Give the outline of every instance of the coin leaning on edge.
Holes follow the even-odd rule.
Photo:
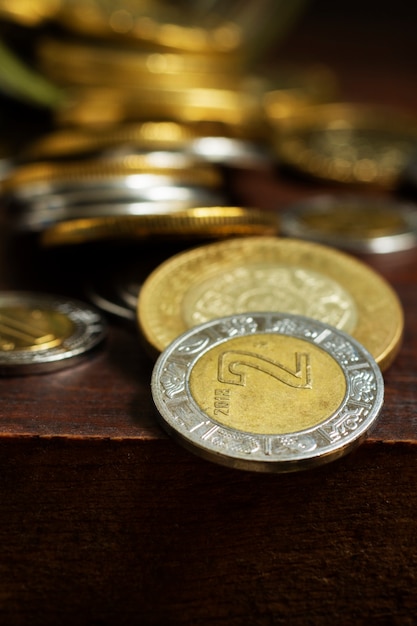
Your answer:
[[[212,319],[233,314],[257,311],[287,312],[317,319],[349,333],[369,351],[382,369],[386,369],[395,357],[400,347],[404,323],[402,306],[396,293],[384,278],[363,262],[339,250],[320,244],[297,239],[263,236],[254,236],[211,243],[175,255],[156,268],[143,283],[138,301],[137,320],[145,344],[155,357],[172,341],[189,328]]]
[[[208,460],[239,469],[263,472],[289,472],[306,469],[335,460],[350,451],[361,442],[374,424],[383,405],[384,385],[380,369],[368,351],[348,334],[324,323],[298,315],[265,312],[235,315],[213,320],[190,329],[171,343],[158,358],[154,367],[151,385],[153,398],[162,427],[188,450]]]

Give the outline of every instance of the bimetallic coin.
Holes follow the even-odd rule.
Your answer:
[[[417,144],[417,119],[383,107],[337,103],[312,106],[279,122],[275,139],[275,152],[281,164],[317,179],[352,185],[373,186],[388,189],[394,188],[399,184],[403,169],[410,155],[414,151]]]
[[[417,245],[417,206],[392,200],[371,198],[364,196],[325,195],[313,197],[294,204],[279,214],[281,234],[315,241],[360,253],[389,253],[412,248]]]
[[[264,167],[271,164],[271,156],[263,143],[232,136],[230,130],[221,124],[190,124],[171,122],[148,122],[133,124],[121,124],[105,129],[85,128],[58,130],[33,142],[20,157],[20,163],[43,159],[61,160],[71,158],[84,158],[89,155],[118,156],[122,150],[130,149],[132,153],[138,150],[178,150],[181,154],[191,155],[210,162],[238,166]]]
[[[38,185],[38,193],[42,194],[49,184],[60,184],[68,187],[85,184],[90,185],[106,179],[110,185],[113,180],[124,180],[127,187],[131,184],[143,187],[168,181],[179,181],[216,187],[221,184],[221,175],[216,167],[208,163],[198,163],[190,160],[185,168],[183,164],[158,165],[146,155],[129,155],[114,161],[110,160],[92,160],[64,162],[36,162],[23,165],[12,170],[10,174],[3,182],[3,193],[15,193],[23,188],[30,189],[30,193],[36,193],[36,185]]]
[[[189,238],[199,238],[204,239],[234,236],[261,235],[271,235],[277,233],[277,220],[271,212],[237,207],[222,207],[211,206],[185,209],[181,211],[139,215],[125,215],[96,217],[75,219],[59,222],[44,229],[40,234],[40,244],[46,247],[70,245],[94,241],[129,240],[143,240],[151,237],[172,239]]]
[[[104,340],[107,333],[107,325],[101,314],[90,306],[76,300],[48,294],[25,292],[2,292],[0,296],[0,373],[7,375],[43,373],[57,370],[74,365],[84,356]]]
[[[344,332],[313,319],[282,313],[248,313],[213,320],[189,330],[174,341],[158,358],[152,376],[152,393],[162,426],[189,450],[211,461],[241,469],[268,472],[287,472],[305,469],[337,459],[357,445],[375,423],[383,403],[384,386],[381,372],[373,358],[363,346]]]
[[[146,343],[154,354],[160,352],[174,339],[189,328],[222,316],[255,311],[271,311],[305,315],[329,324],[351,334],[366,347],[383,370],[391,363],[399,348],[403,330],[403,312],[399,299],[388,283],[377,273],[363,262],[331,247],[298,239],[271,237],[266,236],[235,239],[208,244],[175,255],[156,268],[143,283],[138,302],[138,324]]]
[[[205,206],[218,206],[219,200],[225,200],[225,198],[211,196],[202,193],[198,199],[197,194],[193,198],[178,200],[132,202],[104,203],[92,203],[63,206],[61,208],[42,210],[33,205],[15,214],[14,219],[14,226],[16,230],[39,232],[57,223],[78,219],[99,219],[107,217],[120,218],[132,216],[153,216],[180,213],[195,207],[199,200]]]

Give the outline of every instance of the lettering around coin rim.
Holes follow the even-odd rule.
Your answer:
[[[361,442],[374,424],[383,404],[384,386],[381,371],[371,355],[360,343],[346,333],[324,323],[303,316],[281,313],[246,313],[216,319],[190,329],[171,343],[158,358],[153,371],[151,385],[154,402],[158,412],[157,417],[165,430],[190,451],[217,463],[245,470],[280,473],[306,469],[332,461],[346,454]],[[218,422],[196,403],[190,392],[190,375],[197,361],[212,348],[238,336],[260,335],[272,333],[296,337],[321,348],[337,362],[343,372],[346,382],[344,397],[337,410],[312,427],[284,434],[261,434],[241,431]]]
[[[18,348],[11,350],[0,350],[0,375],[15,375],[44,373],[54,371],[75,365],[79,360],[96,347],[106,338],[108,329],[106,321],[97,309],[85,303],[72,298],[68,298],[51,294],[20,291],[7,291],[0,293],[0,315],[2,308],[10,307],[18,307],[29,310],[41,310],[46,312],[57,313],[67,320],[70,331],[67,336],[59,338],[52,346],[46,345],[35,350],[28,348]],[[18,324],[11,324],[15,327],[14,332],[19,331]]]

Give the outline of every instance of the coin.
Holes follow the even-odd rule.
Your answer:
[[[30,189],[29,193],[36,193],[37,184],[39,188],[38,193],[43,194],[48,185],[52,183],[70,186],[85,184],[92,185],[104,180],[110,184],[115,180],[123,180],[128,187],[131,183],[137,187],[166,182],[169,184],[175,181],[216,187],[221,185],[221,175],[216,167],[208,163],[196,163],[195,159],[191,156],[187,166],[182,163],[166,165],[153,163],[147,155],[131,155],[115,160],[92,160],[64,162],[34,162],[14,168],[9,175],[3,182],[2,189],[3,193],[15,193],[25,187]]]
[[[59,0],[37,0],[33,2],[29,0],[21,0],[20,2],[12,4],[6,0],[0,0],[0,20],[10,20],[26,27],[31,27],[36,26],[56,15],[59,8]]]
[[[282,165],[317,179],[337,182],[342,184],[371,185],[387,189],[395,188],[399,183],[404,166],[417,141],[417,119],[383,107],[344,103],[333,103],[306,107],[303,112],[280,121],[275,138],[275,148],[277,157]]]
[[[293,237],[299,237],[357,252],[387,253],[414,248],[417,244],[417,206],[399,201],[355,195],[324,195],[309,198],[291,205],[279,215],[281,233]]]
[[[186,329],[218,317],[253,311],[277,311],[305,315],[332,325],[352,335],[369,350],[382,369],[387,368],[396,355],[400,345],[403,329],[403,310],[396,293],[380,275],[364,263],[345,253],[321,244],[295,239],[264,236],[234,239],[209,244],[177,254],[160,265],[144,281],[139,297],[137,314],[140,331],[150,351],[157,354]]]
[[[155,150],[160,149],[183,149],[195,140],[207,137],[220,137],[232,139],[248,139],[245,130],[241,129],[243,134],[234,131],[239,130],[218,122],[176,122],[169,120],[156,121],[148,120],[142,122],[118,124],[107,126],[85,126],[69,128],[59,128],[34,140],[20,152],[19,157],[20,161],[42,160],[78,157],[87,154],[105,150],[121,145],[134,146]]]
[[[142,86],[135,83],[128,88],[124,89],[109,86],[105,87],[89,86],[71,90],[71,97],[55,110],[55,125],[91,126],[153,120],[165,120],[169,119],[183,123],[199,124],[212,123],[221,124],[231,129],[231,133],[243,136],[264,139],[267,128],[258,94],[248,89],[224,89],[209,87],[190,88],[179,85],[163,88]]]
[[[40,40],[37,47],[37,54],[40,66],[44,74],[62,84],[77,85],[106,85],[127,88],[136,82],[145,87],[150,85],[161,88],[180,85],[188,88],[209,86],[220,87],[233,87],[239,84],[241,71],[234,55],[215,55],[145,50],[108,42],[81,43],[78,39],[49,39]]]
[[[95,202],[62,206],[54,209],[50,208],[42,209],[35,202],[21,210],[13,215],[15,230],[30,231],[41,231],[57,223],[77,219],[88,219],[109,217],[122,218],[132,216],[152,216],[173,214],[191,209],[200,203],[206,206],[217,206],[219,202],[226,199],[214,194],[204,193],[202,189],[200,193],[194,192],[187,200],[186,193],[183,199],[159,201],[155,200],[131,202]],[[40,202],[45,203],[55,199],[45,196]]]
[[[194,238],[198,237],[203,239],[224,237],[263,234],[268,235],[277,233],[277,225],[275,217],[269,212],[253,209],[247,209],[239,207],[218,207],[214,206],[191,208],[177,212],[156,214],[108,216],[74,219],[57,223],[45,228],[40,235],[40,244],[47,247],[84,243],[93,241],[130,240],[142,240],[150,237],[181,238]]]
[[[74,365],[84,356],[103,341],[107,333],[107,326],[104,319],[97,310],[79,301],[50,294],[11,291],[0,293],[0,373],[8,375],[44,373],[57,370]]]
[[[344,332],[311,318],[283,313],[248,313],[212,320],[189,330],[178,338],[160,355],[153,370],[151,388],[161,425],[189,450],[211,461],[241,469],[268,472],[287,472],[305,469],[334,460],[347,453],[361,441],[375,422],[383,403],[384,386],[381,372],[371,355],[362,345]]]
[[[143,2],[139,3],[125,2],[99,2],[95,0],[73,0],[61,4],[61,9],[58,15],[59,20],[66,29],[74,30],[78,34],[105,39],[121,38],[124,43],[131,41],[150,47],[156,51],[166,49],[174,51],[178,50],[190,53],[211,54],[230,55],[242,47],[242,32],[233,18],[219,21],[217,13],[211,15],[207,27],[199,26],[192,20],[184,21],[184,17],[189,17],[189,12],[179,7],[173,14],[174,5],[163,7],[167,3]],[[252,30],[258,22],[251,20]]]
[[[122,124],[100,129],[85,127],[59,130],[35,140],[20,156],[20,162],[50,159],[84,158],[89,155],[116,156],[123,150],[133,152],[139,149],[151,151],[164,150],[178,150],[183,155],[192,155],[199,159],[215,163],[222,163],[232,165],[256,166],[269,165],[272,158],[263,143],[232,136],[230,127],[215,123],[200,124],[168,122],[146,122],[133,124]]]

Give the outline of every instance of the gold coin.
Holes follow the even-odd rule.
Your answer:
[[[242,31],[234,20],[216,20],[216,24],[205,27],[196,24],[194,19],[191,24],[184,21],[184,13],[182,9],[174,11],[174,3],[148,2],[143,0],[139,3],[127,2],[101,2],[97,0],[73,0],[62,3],[57,18],[66,28],[85,35],[131,42],[137,42],[160,49],[177,50],[190,52],[229,55],[242,47]]]
[[[371,185],[391,189],[398,183],[403,169],[410,155],[414,149],[417,138],[417,119],[383,107],[342,103],[333,103],[307,107],[293,117],[289,116],[278,124],[275,140],[275,151],[281,164],[318,179],[346,184]]]
[[[147,121],[147,122],[116,125],[105,127],[96,127],[60,129],[39,138],[26,147],[23,155],[24,159],[45,159],[73,155],[120,145],[137,146],[150,149],[155,149],[159,147],[170,147],[174,148],[182,146],[187,142],[202,135],[190,125],[167,121]]]
[[[156,237],[175,239],[180,238],[216,238],[232,236],[263,235],[277,234],[277,223],[273,213],[254,209],[247,209],[239,207],[198,207],[169,213],[138,215],[128,215],[97,217],[74,219],[57,223],[44,230],[40,236],[40,244],[47,247],[76,244],[102,240],[141,239]]]
[[[389,366],[398,351],[403,331],[403,312],[399,299],[388,283],[367,265],[346,254],[326,246],[296,239],[283,239],[276,237],[252,237],[209,244],[178,254],[162,264],[145,280],[140,293],[137,312],[139,328],[149,348],[155,353],[162,351],[169,343],[187,329],[212,319],[238,313],[261,311],[285,312],[302,315],[319,320],[349,333],[365,346],[383,369]]]
[[[243,137],[265,137],[266,125],[259,96],[255,89],[231,89],[203,86],[191,88],[178,84],[165,88],[146,86],[131,86],[125,89],[106,87],[89,87],[72,89],[66,101],[55,112],[55,122],[57,126],[72,125],[85,126],[110,124],[148,120],[169,120],[190,123],[202,123],[213,122],[224,124],[226,128],[237,129]]]
[[[80,128],[60,129],[37,139],[24,149],[20,156],[24,161],[65,157],[83,154],[119,146],[137,147],[142,149],[153,150],[166,148],[177,149],[183,148],[196,139],[213,136],[222,137],[239,138],[239,134],[231,132],[231,127],[217,122],[200,122],[192,123],[168,121],[145,121],[141,122],[111,125],[104,127],[89,126]]]
[[[19,2],[10,3],[8,0],[0,0],[0,19],[10,20],[27,27],[37,26],[55,15],[59,8],[60,0],[36,0],[34,3],[33,0],[19,0]]]
[[[85,181],[109,181],[116,178],[124,178],[146,176],[158,176],[171,179],[177,183],[189,181],[190,184],[217,187],[221,185],[222,179],[218,169],[208,163],[201,163],[191,156],[185,164],[186,158],[179,161],[175,168],[175,160],[171,158],[171,164],[167,166],[157,164],[157,158],[151,154],[132,155],[111,159],[101,159],[66,162],[36,162],[23,165],[12,170],[2,183],[2,188],[5,193],[10,193],[24,186],[30,186],[38,183],[55,182],[81,183]]]
[[[63,84],[88,85],[130,86],[134,80],[140,81],[141,86],[177,84],[191,87],[208,85],[230,87],[237,85],[240,74],[235,58],[231,55],[221,57],[199,54],[198,55],[157,51],[146,51],[104,43],[87,44],[72,40],[63,40],[45,39],[38,46],[38,55],[43,73]]]

